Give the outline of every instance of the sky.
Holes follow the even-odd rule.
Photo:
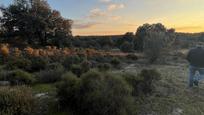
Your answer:
[[[189,32],[193,33],[198,32],[204,32],[204,0],[47,0],[52,8],[60,11],[63,17],[74,20],[74,23],[72,29],[74,35],[110,35],[123,34],[127,32],[135,32],[138,27],[146,23],[160,23],[164,24],[168,28],[175,28],[177,32]],[[0,0],[0,5],[6,6],[12,2],[12,0]]]

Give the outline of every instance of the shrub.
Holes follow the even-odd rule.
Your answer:
[[[120,64],[121,63],[119,59],[118,58],[114,58],[111,60],[111,64],[115,67],[118,67]]]
[[[144,69],[144,71],[143,69],[139,75],[143,80],[143,81],[140,85],[139,87],[141,88],[144,94],[147,94],[152,92],[154,88],[153,83],[156,79],[156,81],[159,80],[160,80],[160,75],[161,77],[160,73],[155,70],[148,70]]]
[[[49,59],[48,58],[38,57],[32,57],[31,60],[32,63],[30,71],[33,72],[35,72],[46,69],[47,66],[49,62]]]
[[[28,85],[32,84],[36,81],[33,75],[29,73],[22,70],[15,70],[11,72],[10,73],[7,77],[9,77],[5,79],[8,79],[11,83],[13,85],[21,85],[25,84]]]
[[[123,43],[120,47],[121,51],[126,52],[131,52],[135,49],[134,48],[133,44],[126,41],[126,42]]]
[[[69,70],[70,68],[71,70],[71,66],[74,64],[78,64],[82,62],[84,60],[77,55],[75,56],[71,56],[66,58],[63,63],[64,67]]]
[[[51,70],[60,68],[64,69],[63,65],[60,63],[55,62],[57,63],[52,63],[48,64],[46,69],[51,69]]]
[[[117,76],[114,74],[106,74],[96,71],[91,70],[87,73],[83,74],[81,78],[77,78],[76,76],[69,74],[67,74],[64,80],[59,84],[58,85],[58,92],[57,94],[60,101],[61,106],[65,107],[69,110],[73,110],[74,115],[127,115],[132,115],[136,114],[135,111],[135,107],[133,103],[134,101],[132,96],[131,95],[132,89],[127,83],[125,80],[123,80],[121,76]]]
[[[78,76],[79,78],[83,72],[82,73],[82,69],[80,65],[77,65],[75,64],[71,66],[71,72]]]
[[[99,64],[98,67],[99,71],[107,71],[111,69],[111,65],[108,63],[101,63],[103,64]]]
[[[41,71],[36,74],[37,78],[39,83],[52,83],[56,82],[60,80],[62,75],[64,72],[65,71],[63,66],[59,64],[60,65],[56,64],[52,64],[48,66],[48,69],[44,70]]]
[[[133,94],[134,96],[151,94],[154,88],[154,82],[160,80],[160,73],[159,73],[155,70],[149,70],[143,69],[145,70],[142,70],[140,74],[136,75],[128,73],[123,74],[123,76],[128,83],[134,88],[133,90]]]
[[[6,65],[6,69],[13,70],[13,69],[17,69],[30,70],[31,65],[31,61],[23,57],[9,57],[8,61]]]
[[[78,95],[80,87],[80,84],[81,82],[79,78],[77,78],[77,76],[72,73],[65,73],[62,77],[61,83],[60,81],[56,86],[58,90],[57,91],[57,97],[58,97],[61,108],[64,109],[68,107],[73,109],[77,110],[77,104],[81,103],[79,102],[78,102],[80,95]]]
[[[132,94],[133,96],[137,96],[141,94],[143,94],[142,88],[141,90],[139,86],[143,81],[143,78],[141,77],[137,77],[139,76],[129,73],[125,73],[122,75],[123,77],[128,83],[130,85],[133,87],[133,91]]]
[[[90,62],[86,60],[87,61],[83,61],[80,66],[81,66],[82,72],[85,73],[89,71],[91,67],[91,62]]]
[[[134,60],[138,60],[138,56],[133,54],[129,54],[125,57],[128,59]]]
[[[90,60],[93,60],[100,63],[109,63],[112,57],[108,56],[93,56],[88,58],[90,58]]]
[[[0,114],[3,115],[29,115],[33,112],[35,105],[35,99],[32,94],[31,89],[23,86],[24,87],[17,87],[13,88],[9,87],[1,87],[0,90]]]
[[[5,70],[1,70],[0,68],[0,81],[4,81],[7,80],[8,77],[10,73],[10,71]]]

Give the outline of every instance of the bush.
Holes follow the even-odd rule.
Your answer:
[[[30,59],[32,60],[31,61],[32,63],[30,71],[33,72],[35,72],[46,69],[47,65],[48,65],[49,61],[47,58],[39,57],[34,57]]]
[[[115,67],[118,67],[120,64],[121,63],[119,59],[118,58],[114,58],[111,60],[111,64]]]
[[[144,69],[144,71],[143,69],[139,75],[142,79],[143,77],[143,81],[140,85],[140,89],[141,88],[144,94],[147,94],[152,92],[154,88],[153,83],[155,81],[157,81],[161,79],[160,76],[161,76],[160,73],[153,69],[154,70],[148,70]]]
[[[133,96],[137,96],[141,94],[143,94],[142,88],[141,90],[139,86],[143,81],[143,78],[141,77],[137,77],[139,76],[129,73],[125,73],[122,75],[123,77],[128,83],[130,85],[133,87],[133,91],[132,94]]]
[[[72,56],[68,57],[64,60],[63,65],[65,68],[69,70],[70,68],[71,70],[71,66],[74,64],[79,64],[84,60],[77,55],[76,56]]]
[[[80,66],[81,66],[82,72],[85,73],[89,71],[91,67],[92,63],[91,65],[91,62],[87,61],[83,61]]]
[[[101,63],[103,64],[99,64],[98,67],[99,71],[104,71],[102,72],[107,71],[111,69],[111,65],[108,63]]]
[[[138,56],[133,54],[129,54],[125,57],[128,59],[134,60],[138,60]]]
[[[77,104],[81,103],[79,102],[78,102],[80,95],[78,95],[80,87],[80,83],[81,83],[80,79],[75,75],[71,73],[65,73],[62,77],[62,81],[57,84],[56,86],[58,90],[57,91],[57,96],[59,100],[60,105],[62,109],[69,107],[74,109],[77,110]]]
[[[83,74],[81,78],[77,78],[77,77],[71,74],[69,74],[65,75],[65,79],[59,83],[57,87],[58,89],[58,93],[57,93],[60,103],[61,107],[68,107],[65,109],[72,110],[75,115],[128,115],[132,115],[136,114],[135,111],[134,101],[132,96],[131,95],[132,89],[127,83],[125,80],[123,80],[121,76],[117,76],[114,74],[106,74],[96,71],[89,71],[88,73],[84,74]]]
[[[0,68],[0,81],[3,81],[8,80],[8,77],[10,73],[10,71],[5,70],[1,70]]]
[[[124,42],[120,47],[120,50],[124,52],[131,52],[135,49],[134,48],[133,44],[128,42]]]
[[[61,77],[64,72],[65,71],[63,66],[59,64],[52,64],[48,66],[48,69],[44,70],[41,71],[36,74],[37,78],[39,83],[54,83],[62,79],[61,78]]]
[[[0,90],[0,114],[3,115],[29,115],[33,112],[35,105],[35,99],[32,94],[31,89],[26,87],[17,87],[13,88],[9,87],[1,87]]]
[[[90,60],[93,60],[99,63],[109,63],[112,58],[113,57],[107,56],[93,56],[88,58],[90,58]]]
[[[143,69],[145,70],[142,70],[140,74],[136,76],[136,75],[131,74],[127,73],[123,74],[123,76],[128,83],[134,88],[133,93],[134,96],[151,94],[154,89],[154,82],[160,80],[160,73],[159,73],[155,70],[149,70]]]
[[[78,76],[79,78],[83,72],[82,73],[82,69],[80,65],[77,65],[75,64],[71,66],[71,72]]]
[[[9,56],[8,61],[6,65],[6,69],[11,70],[18,69],[29,70],[31,66],[31,61],[23,57],[10,57]]]
[[[15,71],[11,71],[8,75],[6,79],[10,81],[12,85],[30,85],[34,83],[36,81],[33,75],[29,73],[22,70],[13,70]]]

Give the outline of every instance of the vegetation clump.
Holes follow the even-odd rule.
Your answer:
[[[89,115],[135,115],[136,108],[135,108],[133,95],[131,95],[132,89],[130,85],[125,81],[124,81],[122,77],[114,74],[109,73],[103,73],[96,71],[90,71],[87,73],[83,74],[81,78],[78,78],[72,74],[69,73],[65,75],[63,81],[60,82],[57,87],[58,88],[57,95],[59,99],[61,106],[68,110],[72,110],[73,113],[77,115],[82,115],[80,114]]]
[[[33,96],[30,88],[23,86],[21,87],[0,87],[0,114],[3,115],[30,115],[33,111],[35,107],[35,100],[34,96]]]
[[[64,67],[60,64],[52,64],[50,65],[49,65],[47,69],[43,70],[39,71],[41,72],[36,73],[37,82],[40,83],[54,83],[62,79],[61,78],[62,75],[65,71]]]
[[[11,71],[5,79],[6,79],[11,82],[12,85],[33,85],[31,84],[35,83],[36,79],[35,79],[34,75],[31,74],[25,71],[21,70],[13,70],[15,71]]]
[[[147,95],[152,93],[154,89],[154,83],[160,80],[160,76],[161,76],[159,72],[155,70],[149,70],[143,69],[145,70],[142,70],[140,74],[136,75],[128,73],[123,74],[124,79],[133,87],[133,91],[132,93],[134,96]]]

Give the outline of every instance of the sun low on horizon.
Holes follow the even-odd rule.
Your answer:
[[[136,32],[137,27],[141,26],[145,23],[160,23],[164,24],[168,28],[175,28],[177,32],[187,32],[191,33],[202,32],[204,31],[204,0],[48,0],[48,2],[52,8],[60,11],[63,17],[74,20],[73,28],[72,26],[73,35],[112,35],[123,34],[127,32]],[[10,4],[13,0],[0,0],[0,5],[6,5]]]

